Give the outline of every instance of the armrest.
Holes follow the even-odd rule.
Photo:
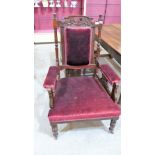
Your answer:
[[[43,85],[45,87],[43,88],[50,89],[54,89],[55,87],[55,85],[56,83],[59,70],[59,68],[55,66],[51,66],[49,69],[46,77]]]
[[[105,77],[107,81],[111,84],[117,83],[116,84],[120,82],[120,78],[119,77],[108,64],[101,64],[103,65],[99,65],[99,67],[102,73]]]

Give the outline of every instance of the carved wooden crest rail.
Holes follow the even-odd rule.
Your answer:
[[[86,16],[72,16],[65,18],[64,21],[59,22],[61,27],[70,26],[86,26],[95,27],[95,24],[91,21],[92,19]]]

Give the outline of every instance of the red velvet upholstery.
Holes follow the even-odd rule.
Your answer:
[[[100,65],[100,67],[101,71],[106,78],[111,84],[118,83],[120,80],[119,76],[116,74],[108,64],[102,64],[104,65]]]
[[[55,87],[56,81],[57,76],[59,71],[59,68],[55,66],[51,66],[48,71],[46,78],[43,85],[45,87],[43,88],[49,89],[53,89]]]
[[[84,65],[88,65],[89,63],[90,46],[91,38],[91,29],[88,27],[81,27],[83,28],[75,27],[67,27],[65,30],[65,48],[67,60],[67,65],[78,66]]]
[[[92,77],[73,77],[69,78],[64,78],[58,81],[57,86],[55,97],[55,101],[54,108],[50,110],[48,115],[50,123],[51,122],[56,122],[71,121],[89,119],[100,119],[108,118],[119,117],[120,113],[120,108],[118,104],[114,103],[105,90],[102,89],[98,84],[96,80]]]

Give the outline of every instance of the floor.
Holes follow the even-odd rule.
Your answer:
[[[35,85],[34,87],[35,95],[34,110],[35,108],[34,115],[34,139],[35,143],[34,145],[35,155],[120,155],[121,153],[120,149],[121,145],[121,123],[120,118],[117,122],[114,134],[109,134],[107,131],[110,121],[97,121],[83,122],[66,124],[62,124],[58,125],[59,133],[58,140],[54,140],[49,122],[47,116],[49,108],[49,103],[47,91],[43,87],[43,82],[46,74],[50,65],[54,65],[55,63],[54,44],[44,44],[42,45],[34,45],[34,81]],[[114,68],[120,76],[120,67],[114,65],[110,63]]]

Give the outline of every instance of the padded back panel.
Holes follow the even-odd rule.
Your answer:
[[[67,65],[78,66],[84,65],[88,65],[89,63],[91,47],[92,38],[91,35],[91,28],[87,27],[69,27],[65,28],[65,45],[66,61]]]

